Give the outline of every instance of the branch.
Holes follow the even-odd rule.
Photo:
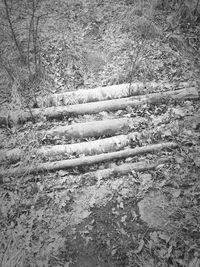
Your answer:
[[[30,50],[31,34],[31,29],[32,31],[33,41],[34,39],[34,25],[35,9],[35,4],[34,0],[31,1],[33,1],[32,4],[32,13],[30,22],[29,27],[28,43],[28,63],[29,75],[31,76],[30,60]]]
[[[21,58],[23,58],[23,53],[22,53],[17,39],[16,36],[13,26],[10,15],[9,10],[9,9],[8,5],[7,0],[3,0],[4,2],[6,13],[10,28],[12,35],[12,37],[19,53]]]
[[[194,15],[196,15],[198,11],[198,7],[200,2],[200,0],[197,0],[196,6],[194,10]]]
[[[13,71],[9,68],[11,67],[8,67],[6,62],[5,61],[0,54],[0,63],[2,67],[3,68],[4,68],[10,78],[11,78],[12,82],[14,82],[15,78],[14,79]]]

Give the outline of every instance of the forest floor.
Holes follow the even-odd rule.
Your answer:
[[[0,177],[0,266],[5,267],[21,266],[92,267],[117,267],[141,266],[145,267],[170,266],[200,267],[200,104],[198,100],[164,101],[153,104],[144,104],[138,107],[131,107],[113,112],[104,111],[97,114],[87,114],[74,117],[64,117],[61,122],[56,120],[50,121],[43,119],[35,123],[30,122],[10,128],[6,127],[0,129],[0,149],[20,148],[25,153],[20,162],[11,163],[7,162],[0,165],[2,173],[10,168],[26,167],[27,173],[19,177],[13,175]],[[42,137],[40,133],[58,126],[70,125],[92,121],[99,121],[122,118],[136,118],[139,122],[126,131],[122,129],[118,134],[140,133],[142,137],[134,141],[124,149],[139,147],[166,142],[174,142],[179,146],[174,148],[92,165],[35,174],[29,174],[29,168],[43,162],[84,157],[85,155],[69,155],[45,158],[37,157],[33,151],[43,146],[49,146],[88,142],[105,138],[105,136],[66,139],[57,137],[50,139]],[[156,80],[164,83],[188,81],[197,82],[196,88],[200,91],[198,76],[200,72],[200,64],[197,56],[187,54],[185,57],[167,43],[155,42],[148,46],[148,52],[153,70],[147,72],[147,81]],[[112,68],[119,66],[117,77],[110,66],[100,61],[101,68],[95,66],[93,70],[93,76],[88,75],[84,85],[88,88],[104,85],[119,84],[125,81],[124,77],[120,81],[119,70],[123,62],[125,54],[121,54],[112,59]],[[94,175],[95,171],[111,168],[126,163],[145,161],[155,161],[168,158],[165,162],[158,164],[154,170],[136,171],[123,175],[117,173],[105,179]],[[98,54],[102,53],[100,46],[106,45],[98,42],[98,46],[86,39],[88,47],[92,46],[99,49]],[[143,72],[138,69],[136,81],[141,79]],[[147,87],[141,94],[148,94]]]

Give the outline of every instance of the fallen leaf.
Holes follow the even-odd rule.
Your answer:
[[[88,216],[92,213],[91,212],[87,210],[83,210],[85,211],[81,212],[80,217],[83,219],[88,218],[86,217],[90,217]]]
[[[117,250],[118,249],[113,249],[111,253],[112,257],[113,256],[116,254]]]
[[[174,189],[172,193],[172,194],[174,198],[178,198],[180,196],[181,192],[181,190],[179,189]]]
[[[179,156],[175,157],[175,159],[178,164],[182,164],[184,162],[184,158],[182,157],[177,157]]]
[[[196,166],[199,167],[200,167],[200,157],[196,157],[193,159]]]
[[[167,255],[167,250],[162,248],[158,251],[158,252],[161,258],[165,258],[166,253]]]
[[[128,158],[127,159],[126,157],[125,162],[131,162],[132,160],[132,158],[130,157]]]
[[[172,136],[172,134],[170,130],[167,130],[164,132],[164,136],[168,137]]]
[[[94,197],[92,197],[89,202],[89,206],[92,207],[95,205],[96,201]]]
[[[125,222],[126,221],[127,215],[125,215],[121,217],[121,222]]]
[[[122,201],[122,197],[120,196],[118,196],[116,200],[117,200],[118,203],[121,203]]]
[[[165,241],[167,242],[165,243],[168,243],[170,239],[170,238],[167,234],[160,232],[159,234],[159,238],[160,238]]]
[[[150,233],[150,237],[151,239],[154,243],[158,243],[158,233],[154,231],[153,233]]]
[[[58,171],[58,175],[62,177],[67,175],[67,172],[63,170],[59,170],[61,171]]]
[[[38,220],[41,221],[43,217],[44,211],[42,210],[38,210],[37,212],[36,210],[37,217],[38,215]]]
[[[172,250],[173,250],[173,246],[171,244],[170,247],[168,249],[166,257],[168,260],[171,256]]]
[[[189,267],[199,267],[200,265],[200,258],[194,257],[196,258],[192,259],[188,266]]]
[[[119,208],[124,209],[124,205],[122,201],[121,203],[120,201]]]
[[[120,230],[121,234],[126,235],[127,235],[126,231],[122,228],[120,228]]]
[[[131,210],[131,214],[134,221],[137,217],[137,216],[136,212],[132,209]]]
[[[163,168],[165,165],[166,164],[160,164],[156,166],[156,170]]]
[[[143,239],[141,239],[139,245],[138,249],[134,251],[135,254],[139,254],[142,250],[144,246],[145,243]]]

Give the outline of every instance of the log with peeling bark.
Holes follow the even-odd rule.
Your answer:
[[[72,144],[63,145],[47,146],[43,146],[42,148],[38,149],[36,153],[41,156],[50,157],[58,155],[86,155],[84,156],[105,153],[122,149],[127,146],[134,140],[138,139],[141,134],[136,132],[137,133],[133,133],[126,135],[119,135],[111,137],[98,140],[91,141]]]
[[[74,91],[70,91],[62,93],[53,94],[49,96],[45,99],[46,98],[39,98],[38,103],[40,107],[49,107],[54,106],[69,105],[85,103],[100,101],[105,100],[117,99],[132,96],[136,94],[141,94],[146,87],[149,93],[155,91],[167,91],[175,89],[176,90],[190,87],[196,85],[195,82],[185,82],[173,83],[149,82],[145,83],[141,82],[135,82],[130,85],[128,84],[122,84],[103,87],[99,87],[94,89],[82,89]]]
[[[43,109],[37,108],[39,109],[33,109],[31,113],[28,111],[23,112],[19,117],[17,121],[21,122],[29,120],[42,118],[44,117],[47,119],[59,119],[65,117],[70,117],[79,115],[92,114],[98,113],[104,111],[113,111],[126,109],[128,106],[133,107],[139,106],[143,104],[147,104],[157,103],[162,100],[162,102],[165,98],[180,99],[178,100],[195,99],[199,98],[198,90],[194,87],[190,87],[192,88],[183,89],[172,91],[156,93],[145,95],[136,96],[118,99],[104,101],[73,105],[69,106],[65,106],[51,107]],[[8,116],[12,122],[12,114],[8,114],[7,118],[2,116],[0,122],[3,123],[8,121]]]
[[[145,121],[145,118],[124,118],[120,119],[113,119],[98,121],[94,121],[82,123],[76,123],[69,125],[63,126],[59,126],[51,129],[43,133],[47,138],[57,137],[60,138],[86,138],[90,137],[111,136],[116,135],[120,133],[121,132],[126,132],[131,128],[140,124],[144,121]]]
[[[152,103],[158,102],[164,98],[181,99],[179,100],[190,99],[196,99],[200,97],[196,88],[192,87],[192,88],[183,89],[175,91],[162,92],[158,93],[154,93],[146,95],[135,96],[131,97],[111,100],[81,104],[74,105],[68,106],[64,106],[52,107],[44,109],[43,111],[39,109],[37,110],[33,110],[34,117],[43,116],[49,119],[54,119],[61,118],[65,116],[69,117],[75,115],[93,114],[98,113],[104,111],[113,111],[125,109],[129,106],[132,107],[138,106],[147,103],[151,104]],[[28,120],[29,113],[24,115]]]
[[[99,140],[84,142],[72,144],[63,145],[45,146],[32,151],[32,155],[43,157],[53,157],[59,155],[86,155],[84,156],[105,153],[122,149],[127,146],[133,141],[140,138],[141,134],[137,132],[126,135],[120,135]],[[1,164],[6,162],[11,163],[15,163],[25,156],[24,151],[17,148],[16,149],[6,150],[0,150],[0,162]]]
[[[3,177],[7,175],[15,177],[22,176],[28,174],[33,174],[41,172],[61,170],[62,169],[66,169],[83,166],[95,164],[97,164],[101,162],[105,162],[134,156],[146,153],[153,153],[159,150],[166,149],[166,148],[171,149],[176,148],[177,144],[173,142],[168,142],[166,143],[156,144],[143,147],[139,147],[132,149],[128,149],[120,151],[91,156],[83,157],[75,159],[73,159],[58,161],[51,162],[41,163],[36,164],[29,167],[21,167],[17,168],[9,169],[5,171],[1,171],[1,177]]]

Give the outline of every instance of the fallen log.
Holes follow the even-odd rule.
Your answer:
[[[99,180],[102,179],[107,179],[116,175],[125,175],[133,172],[134,171],[143,171],[152,170],[156,168],[160,165],[165,163],[169,161],[169,158],[164,158],[160,159],[156,162],[150,162],[142,161],[134,163],[126,163],[119,165],[113,166],[115,167],[95,171],[86,173],[82,175],[82,177],[87,178],[95,178]]]
[[[195,86],[195,82],[185,82],[173,83],[149,82],[145,83],[141,82],[135,82],[130,85],[128,84],[122,84],[103,87],[99,87],[94,89],[82,89],[74,91],[70,91],[62,93],[53,94],[49,96],[46,99],[42,98],[38,98],[38,103],[40,107],[48,107],[66,105],[71,105],[85,103],[100,101],[105,100],[117,99],[132,96],[136,94],[141,94],[144,89],[147,88],[148,93],[158,90],[160,91],[164,91],[176,89],[176,90],[190,87]]]
[[[120,159],[123,158],[132,157],[140,154],[157,152],[156,151],[168,148],[176,148],[177,144],[173,142],[168,142],[166,143],[156,144],[143,147],[139,147],[132,149],[128,149],[120,151],[91,156],[83,157],[75,159],[73,159],[58,161],[42,163],[38,163],[34,165],[27,167],[22,167],[10,169],[1,172],[1,177],[8,176],[6,175],[16,177],[25,175],[30,174],[41,173],[39,172],[53,171],[83,166],[95,164],[102,162]]]
[[[135,96],[131,97],[111,100],[81,104],[66,106],[51,107],[43,109],[37,108],[39,109],[33,109],[32,112],[26,111],[18,118],[18,122],[21,122],[34,119],[38,119],[44,117],[47,119],[59,119],[65,117],[70,117],[79,115],[92,114],[98,113],[104,111],[113,111],[126,109],[128,106],[133,107],[139,106],[143,104],[147,104],[158,103],[159,101],[163,101],[163,99],[167,98],[183,100],[190,99],[198,99],[199,97],[198,90],[194,87],[173,91],[154,93],[146,95]],[[10,118],[10,121],[12,121],[12,114],[8,114],[7,117],[1,118],[0,123],[8,121],[8,117]]]
[[[114,119],[112,120],[94,121],[90,122],[80,123],[75,123],[71,125],[64,126],[60,126],[53,128],[50,130],[45,132],[44,134],[46,134],[47,138],[49,138],[55,136],[62,138],[63,136],[67,139],[68,138],[83,138],[90,137],[109,136],[115,135],[121,131],[123,129],[128,128],[129,123],[129,119]]]
[[[51,157],[59,155],[86,155],[84,156],[105,153],[122,149],[130,144],[132,140],[139,139],[141,134],[136,132],[137,133],[133,133],[126,135],[120,135],[93,141],[84,142],[72,144],[48,146],[44,146],[36,150],[33,150],[32,153],[34,156],[47,157]],[[9,150],[0,150],[0,162],[1,164],[6,162],[11,163],[15,163],[25,156],[25,151],[18,149],[13,149]]]
[[[49,147],[48,146],[44,146],[37,150],[37,155],[43,156],[46,157],[50,157],[58,155],[74,155],[72,154],[81,155],[85,155],[83,156],[105,153],[122,149],[127,146],[130,145],[131,142],[137,138],[139,138],[140,134],[136,132],[137,133],[133,133],[126,135],[119,135],[112,137],[91,141],[72,144],[66,145],[57,145]]]
[[[124,118],[120,119],[113,119],[98,121],[94,121],[82,123],[75,123],[71,125],[61,126],[56,127],[43,133],[42,135],[47,137],[45,138],[50,139],[53,137],[58,137],[59,139],[63,138],[63,137],[67,139],[70,138],[86,138],[90,137],[111,136],[119,134],[121,132],[126,132],[135,126],[135,127],[145,121],[146,121],[145,118]]]
[[[181,99],[181,100],[188,99],[197,99],[199,96],[197,89],[193,87],[194,88],[180,89],[182,90],[163,92],[146,95],[135,96],[131,97],[105,101],[74,105],[68,106],[64,106],[52,107],[44,109],[43,111],[39,109],[37,110],[33,110],[33,117],[37,117],[42,115],[48,119],[57,119],[61,118],[65,116],[69,117],[75,115],[93,114],[98,113],[104,111],[113,111],[125,109],[127,108],[127,106],[133,107],[141,105],[147,103],[151,104],[152,103],[158,102],[164,98]],[[28,119],[28,113],[24,116]]]

